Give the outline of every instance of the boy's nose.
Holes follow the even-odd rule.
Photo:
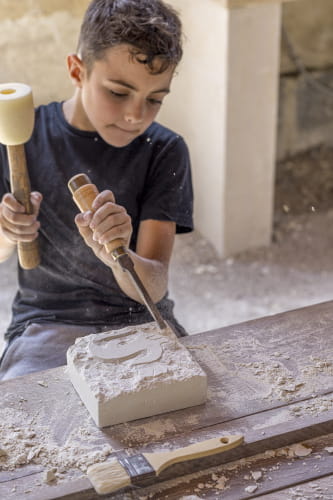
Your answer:
[[[128,123],[135,124],[140,123],[143,121],[144,115],[144,105],[141,103],[136,103],[138,104],[133,104],[126,109],[125,114],[125,121]]]

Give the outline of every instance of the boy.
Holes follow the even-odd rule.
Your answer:
[[[173,9],[159,0],[92,0],[84,17],[78,44],[78,53],[69,55],[67,61],[69,74],[75,88],[73,97],[63,103],[53,103],[38,108],[33,136],[25,146],[32,190],[33,215],[25,215],[22,207],[9,192],[9,176],[5,148],[0,148],[0,255],[2,262],[11,255],[18,241],[30,241],[38,237],[42,262],[35,270],[18,270],[19,290],[14,300],[12,320],[6,333],[7,347],[1,359],[0,377],[4,380],[28,373],[66,364],[66,350],[78,337],[95,332],[153,320],[133,287],[127,275],[105,250],[104,243],[120,237],[128,246],[137,272],[164,317],[180,335],[186,334],[173,315],[173,303],[167,297],[167,274],[175,233],[192,231],[192,190],[188,151],[182,138],[153,121],[168,93],[175,69],[181,57],[181,24]],[[67,187],[68,179],[80,172],[87,174],[100,191],[94,202],[92,210],[79,215]]]

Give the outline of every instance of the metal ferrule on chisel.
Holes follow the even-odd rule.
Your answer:
[[[123,246],[119,246],[110,252],[112,257],[115,261],[118,261],[120,257],[121,257],[124,255],[128,255],[128,253],[125,247]]]

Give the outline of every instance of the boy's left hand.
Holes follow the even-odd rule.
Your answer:
[[[106,190],[97,195],[92,206],[92,211],[88,211],[83,213],[78,214],[75,218],[75,222],[81,235],[84,239],[86,244],[91,248],[98,257],[106,263],[110,265],[110,258],[104,247],[105,244],[115,239],[122,239],[125,246],[129,246],[132,233],[132,227],[131,218],[127,213],[124,207],[116,204],[113,192]],[[107,262],[104,261],[107,257]]]

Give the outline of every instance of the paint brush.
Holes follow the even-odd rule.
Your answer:
[[[107,494],[132,485],[138,486],[148,479],[155,478],[165,469],[173,464],[192,460],[224,452],[243,443],[243,435],[229,435],[199,442],[183,448],[179,448],[172,451],[146,453],[130,456],[120,453],[115,454],[112,460],[91,466],[87,469],[87,474],[95,490],[99,494]]]

